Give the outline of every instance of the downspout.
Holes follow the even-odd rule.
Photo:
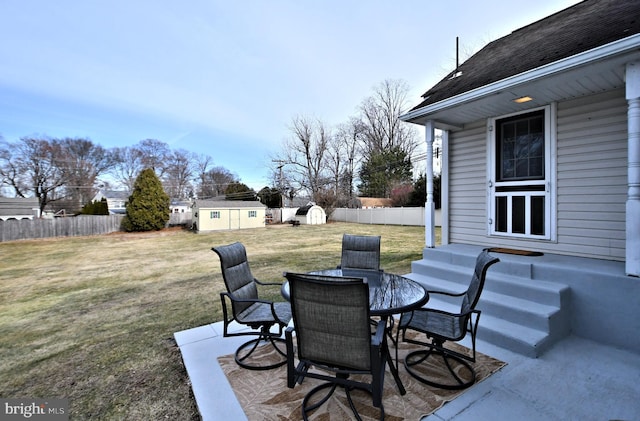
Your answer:
[[[633,276],[640,276],[640,159],[640,62],[627,63],[626,70],[626,98],[628,102],[628,196],[626,204],[626,274]]]

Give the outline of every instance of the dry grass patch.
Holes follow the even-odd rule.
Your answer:
[[[320,226],[281,227],[203,234],[174,230],[140,234],[122,234],[0,243],[1,266],[0,273],[0,397],[57,397],[70,399],[71,419],[198,419],[197,410],[179,352],[173,340],[174,332],[221,320],[219,294],[224,288],[216,255],[210,250],[212,246],[238,241],[245,243],[254,275],[265,281],[282,281],[282,271],[300,271],[333,267],[339,262],[342,233],[382,235],[382,265],[386,270],[402,273],[410,272],[410,262],[420,258],[424,240],[424,232],[422,227],[376,226],[337,223]],[[280,299],[278,287],[270,291],[271,299]]]

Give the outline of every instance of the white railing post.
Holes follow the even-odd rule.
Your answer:
[[[626,98],[628,102],[628,194],[626,206],[626,274],[640,277],[640,225],[637,221],[640,221],[640,62],[626,64]]]
[[[433,145],[435,134],[434,122],[430,120],[425,123],[425,137],[427,146],[426,167],[426,193],[427,199],[425,205],[425,246],[431,248],[435,248],[435,209],[433,179]]]

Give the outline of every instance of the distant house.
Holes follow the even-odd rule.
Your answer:
[[[436,248],[433,201],[427,201],[424,258],[412,265],[412,276],[427,283],[432,274],[451,280],[459,262],[472,263],[472,255],[486,247],[545,254],[538,258],[526,258],[500,253],[501,262],[490,270],[486,286],[491,293],[481,298],[482,317],[479,336],[536,356],[568,332],[640,353],[638,302],[640,295],[640,148],[640,0],[587,0],[526,26],[488,44],[423,94],[421,102],[400,118],[423,127],[427,145],[427,191],[432,190],[434,142],[437,129],[442,133],[442,242]],[[540,285],[559,289],[554,302],[548,299],[528,305],[521,299],[531,300]],[[542,302],[545,312],[534,309]],[[525,289],[517,296],[515,287]]]
[[[202,232],[265,227],[266,206],[259,201],[205,200],[196,200],[193,205],[193,225],[195,230]]]
[[[365,209],[391,207],[393,206],[392,199],[388,198],[382,198],[362,197],[357,198],[360,202],[362,208]]]
[[[301,224],[312,225],[325,224],[327,219],[324,209],[317,205],[313,204],[308,204],[299,208],[298,208],[295,215],[295,219]]]
[[[192,206],[193,206],[192,202],[186,201],[182,201],[172,200],[170,204],[170,211],[172,214],[176,213],[189,213],[189,215],[192,211]]]
[[[40,212],[39,203],[37,198],[8,198],[0,197],[0,220],[4,221],[14,219],[16,220],[29,219],[29,220],[40,217]]]
[[[105,190],[97,193],[91,201],[100,201],[103,199],[107,200],[108,209],[110,214],[126,214],[126,204],[130,195],[127,191],[109,190]]]

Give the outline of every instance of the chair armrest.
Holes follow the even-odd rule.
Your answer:
[[[259,281],[259,280],[254,278],[254,280],[258,285],[265,286],[282,286],[282,283],[272,282],[265,282]]]
[[[431,308],[422,308],[424,309],[414,310],[415,311],[426,311],[428,312],[442,314],[447,316],[459,318],[466,317],[473,313],[480,313],[480,311],[475,309],[462,313],[453,313],[443,310]]]
[[[454,297],[458,297],[462,296],[467,292],[465,291],[459,293],[455,293],[444,291],[432,291],[430,290],[428,291],[429,295],[444,295]]]
[[[232,303],[260,303],[269,305],[274,320],[284,324],[286,322],[278,317],[275,307],[275,302],[267,300],[261,299],[242,299],[236,298],[228,292],[221,292],[220,295],[223,307],[223,311],[226,315],[227,312],[226,305],[224,298],[225,296],[230,299]]]
[[[232,293],[226,292],[222,292],[220,293],[221,297],[228,296],[231,301],[235,302],[256,303],[273,304],[273,302],[267,300],[259,299],[242,299],[234,297]]]

